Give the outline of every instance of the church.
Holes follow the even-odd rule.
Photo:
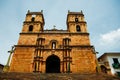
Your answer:
[[[20,33],[17,45],[15,45],[14,53],[13,54],[11,60],[9,72],[25,72],[52,73],[96,73],[96,58],[94,48],[90,43],[89,32],[88,34],[87,28],[87,24],[85,20],[84,15],[82,11],[78,12],[74,12],[68,11],[66,22],[67,29],[65,30],[59,30],[54,27],[53,29],[45,30],[44,28],[45,22],[43,14],[43,11],[37,12],[32,12],[28,10],[28,11],[24,20],[22,29]]]

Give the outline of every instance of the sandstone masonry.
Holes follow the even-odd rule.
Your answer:
[[[44,25],[45,23],[43,14],[42,10],[41,12],[32,12],[28,11],[26,15],[25,21],[23,23],[23,27],[19,37],[18,44],[16,45],[15,46],[14,54],[13,54],[10,66],[10,72],[31,72],[50,73],[65,73],[69,72],[70,73],[95,73],[96,71],[96,60],[93,48],[90,43],[89,34],[87,30],[87,26],[86,21],[85,21],[83,12],[72,12],[68,11],[66,23],[67,25],[67,30],[59,30],[55,28],[54,28],[50,30],[44,30]]]

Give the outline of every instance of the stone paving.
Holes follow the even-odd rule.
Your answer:
[[[74,74],[60,73],[62,74],[58,73],[47,74],[35,73],[22,73],[10,72],[8,73],[0,73],[0,80],[120,80],[120,78],[114,76],[110,76],[105,74]]]

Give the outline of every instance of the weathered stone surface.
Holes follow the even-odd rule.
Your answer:
[[[57,74],[53,73],[55,74],[47,74],[33,73],[19,73],[11,72],[9,73],[0,73],[0,80],[120,80],[120,78],[114,76],[110,76],[105,74],[59,74],[61,73]]]
[[[91,46],[89,37],[89,33],[87,32],[87,28],[86,23],[84,20],[84,16],[82,13],[68,12],[67,19],[67,30],[58,30],[54,28],[55,29],[48,30],[44,30],[44,21],[43,14],[40,12],[31,12],[27,13],[25,22],[24,22],[22,31],[19,38],[18,43],[15,47],[15,50],[11,61],[10,68],[10,72],[31,72],[35,71],[39,72],[46,73],[46,66],[47,62],[46,61],[48,58],[49,57],[54,55],[58,57],[60,61],[58,66],[60,66],[59,72],[64,73],[69,72],[67,71],[74,73],[95,73],[96,71],[96,58],[93,50],[93,46]],[[31,21],[32,17],[32,15],[35,15],[35,20],[33,21]],[[53,50],[53,43],[55,43],[55,47]],[[78,21],[76,22],[75,20],[77,17]],[[79,28],[77,31],[77,27]],[[32,26],[32,28],[29,27]]]

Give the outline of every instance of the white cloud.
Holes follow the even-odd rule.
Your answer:
[[[114,30],[104,34],[101,34],[101,35],[97,37],[97,41],[95,38],[95,42],[92,43],[95,45],[96,51],[98,51],[100,54],[97,55],[99,56],[104,53],[107,52],[120,52],[120,28],[116,29],[118,30]]]
[[[120,28],[118,29],[105,34],[100,35],[100,44],[103,45],[107,45],[107,46],[111,44],[113,46],[120,44]]]

